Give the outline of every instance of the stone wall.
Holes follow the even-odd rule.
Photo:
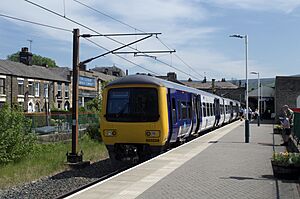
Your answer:
[[[278,115],[283,105],[287,105],[291,108],[297,108],[297,99],[300,95],[300,77],[295,77],[285,76],[287,77],[281,76],[277,76],[275,82],[275,107],[276,115]]]

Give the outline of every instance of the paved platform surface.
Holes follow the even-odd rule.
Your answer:
[[[141,199],[176,198],[260,198],[264,199],[271,198],[277,198],[296,199],[300,198],[299,193],[299,182],[286,181],[282,181],[274,179],[270,160],[274,149],[277,151],[285,151],[284,147],[280,146],[281,140],[279,135],[273,136],[273,124],[262,124],[258,128],[256,124],[250,124],[250,143],[244,143],[244,122],[237,121],[194,140],[186,144],[120,174],[72,196],[69,198],[139,198]]]

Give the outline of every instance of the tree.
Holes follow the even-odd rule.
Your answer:
[[[46,57],[43,57],[39,55],[33,54],[32,59],[32,63],[33,65],[37,65],[41,66],[48,65],[48,67],[57,67],[57,66],[54,60],[51,59]],[[19,62],[19,53],[21,52],[18,52],[7,56],[7,60],[13,61],[15,62]]]
[[[26,118],[18,106],[11,108],[6,103],[0,110],[0,165],[10,162],[16,161],[24,157],[33,150],[34,145],[36,140],[35,136],[31,132],[31,121]]]

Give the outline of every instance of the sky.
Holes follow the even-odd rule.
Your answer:
[[[251,71],[259,72],[261,78],[273,78],[277,76],[295,75],[299,74],[300,56],[300,0],[142,0],[105,0],[30,0],[32,2],[58,13],[66,18],[57,16],[23,0],[1,1],[0,14],[23,19],[66,29],[70,31],[57,30],[10,19],[0,16],[0,59],[6,59],[7,55],[17,52],[23,47],[30,45],[32,39],[31,48],[32,53],[51,58],[61,67],[72,67],[72,32],[73,28],[79,28],[81,34],[139,33],[144,32],[151,33],[163,33],[132,45],[131,48],[125,48],[118,51],[157,51],[176,50],[176,53],[146,54],[150,56],[133,56],[133,54],[109,54],[87,63],[87,69],[104,66],[116,66],[124,70],[128,70],[129,74],[142,73],[150,73],[158,75],[165,75],[169,72],[176,72],[178,79],[185,80],[189,78],[193,80],[202,80],[205,75],[209,79],[245,79],[245,40],[228,36],[233,34],[248,35],[248,78],[256,78],[258,75],[250,75]],[[108,52],[99,46],[111,50],[146,36],[134,35],[132,36],[115,37],[111,39],[104,37],[91,37],[89,42],[80,36],[80,61]],[[65,19],[70,19],[84,25],[83,27]],[[81,3],[87,4],[90,8],[85,7]]]

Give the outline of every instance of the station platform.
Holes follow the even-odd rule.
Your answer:
[[[250,143],[244,143],[244,121],[237,121],[202,136],[152,159],[75,194],[67,198],[137,198],[141,199],[176,198],[253,198],[272,199],[277,198],[298,199],[300,190],[299,181],[278,180],[274,178],[271,163],[272,154],[274,149],[277,151],[285,151],[284,147],[280,146],[281,140],[280,136],[273,134],[273,124],[262,124],[258,127],[255,123],[250,123]]]

